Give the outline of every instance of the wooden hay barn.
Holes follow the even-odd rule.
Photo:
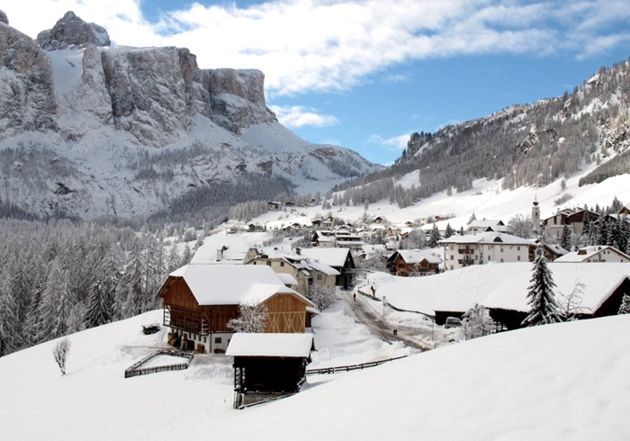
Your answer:
[[[310,361],[310,355],[313,345],[313,334],[275,334],[263,333],[259,334],[245,333],[238,333],[233,336],[227,351],[227,355],[234,357],[234,407],[237,408],[248,404],[298,392],[305,379],[307,365]]]
[[[171,273],[157,294],[162,301],[164,310],[163,323],[171,328],[171,344],[182,349],[208,353],[225,351],[233,334],[228,325],[230,320],[239,317],[239,305],[257,305],[267,310],[266,333],[303,333],[307,324],[307,308],[310,315],[317,310],[312,302],[291,288],[287,288],[272,270],[266,266],[189,264]]]

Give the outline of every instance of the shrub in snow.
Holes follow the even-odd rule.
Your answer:
[[[583,312],[582,303],[583,300],[582,295],[583,294],[585,285],[577,281],[571,292],[566,295],[560,292],[558,295],[560,299],[560,311],[562,318],[567,321],[577,320],[577,315]]]
[[[630,294],[624,294],[620,308],[618,312],[620,314],[630,314]]]
[[[544,255],[544,243],[540,237],[536,251],[536,257],[534,263],[532,277],[531,276],[528,296],[528,302],[531,307],[529,314],[523,321],[523,326],[533,326],[559,322],[562,321],[558,303],[557,302],[553,290],[556,286],[553,281],[551,272],[547,265],[547,260]]]
[[[335,288],[333,288],[322,286],[311,286],[309,293],[309,297],[311,301],[313,301],[319,310],[323,310],[335,302],[336,300]]]
[[[265,332],[268,318],[268,311],[265,306],[257,305],[241,305],[239,308],[239,317],[231,320],[228,322],[227,327],[235,332],[260,333]]]
[[[66,364],[67,358],[70,348],[70,342],[66,337],[58,342],[55,346],[53,350],[53,355],[55,361],[59,367],[62,375],[66,375]]]
[[[465,338],[470,339],[488,335],[496,329],[496,324],[491,318],[488,309],[478,304],[477,303],[474,307],[469,309],[462,317],[462,325]]]

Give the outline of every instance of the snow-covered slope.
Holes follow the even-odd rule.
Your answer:
[[[157,319],[158,311],[136,318],[72,335],[67,376],[61,377],[50,354],[54,341],[0,358],[0,421],[5,438],[19,440],[129,440],[218,439],[246,441],[251,440],[292,439],[297,432],[301,439],[432,440],[520,441],[525,440],[592,440],[621,441],[630,438],[627,411],[630,406],[630,339],[630,316],[619,316],[508,332],[442,348],[368,370],[310,379],[301,393],[293,397],[241,411],[232,410],[232,384],[230,359],[222,356],[199,356],[188,370],[124,379],[123,370],[161,341],[162,335],[143,336],[138,325]],[[336,331],[342,337],[349,330]]]
[[[238,195],[220,202],[230,205],[242,200],[271,198],[282,191],[302,193],[325,191],[335,185],[379,168],[348,149],[326,145],[315,145],[301,139],[280,124],[265,103],[263,73],[257,70],[199,69],[194,54],[183,48],[140,48],[97,46],[90,43],[95,25],[84,23],[74,15],[66,14],[46,38],[54,38],[53,50],[42,51],[32,39],[0,22],[0,52],[8,54],[0,63],[0,101],[4,109],[0,119],[0,167],[4,179],[0,183],[1,202],[13,204],[41,216],[63,213],[87,219],[102,217],[138,218],[172,208],[172,202],[183,197],[192,200],[222,184],[230,184]],[[85,30],[85,43],[79,45],[81,33],[63,34],[72,25]],[[60,40],[72,38],[72,44]]]

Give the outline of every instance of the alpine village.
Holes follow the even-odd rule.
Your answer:
[[[408,440],[630,440],[630,59],[617,58],[602,68],[599,61],[628,49],[629,4],[609,1],[369,2],[358,1],[177,2],[128,1],[104,8],[98,1],[26,1],[0,10],[0,427],[6,440],[285,440],[289,439]],[[373,133],[398,130],[406,96],[422,89],[404,135],[388,139]],[[519,85],[506,73],[547,68]],[[444,107],[450,123],[426,123]],[[335,145],[342,142],[357,144],[356,151]],[[474,96],[475,80],[484,91]],[[302,138],[329,139],[315,144]]]

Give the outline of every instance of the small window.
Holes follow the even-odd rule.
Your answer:
[[[271,261],[267,261],[267,266],[271,266],[272,262]]]
[[[317,277],[318,280],[322,280],[322,275],[320,274],[318,274]]]
[[[500,262],[503,263],[504,261],[503,257],[502,259],[501,257]]]
[[[450,255],[450,259],[453,260],[454,258],[454,256],[452,255]]]
[[[220,337],[215,337],[214,342],[216,344],[221,344],[222,342],[222,338]]]
[[[520,246],[517,246],[517,250],[520,251]]]
[[[452,271],[454,268],[452,264],[450,268]]]
[[[256,265],[258,263],[255,261],[254,260],[253,265]]]
[[[503,253],[504,251],[503,247],[500,247],[500,252]]]
[[[285,266],[285,262],[283,261],[281,261],[280,264],[281,267],[284,267]]]
[[[517,260],[520,261],[521,260],[521,256],[519,256],[521,255],[517,256]]]

